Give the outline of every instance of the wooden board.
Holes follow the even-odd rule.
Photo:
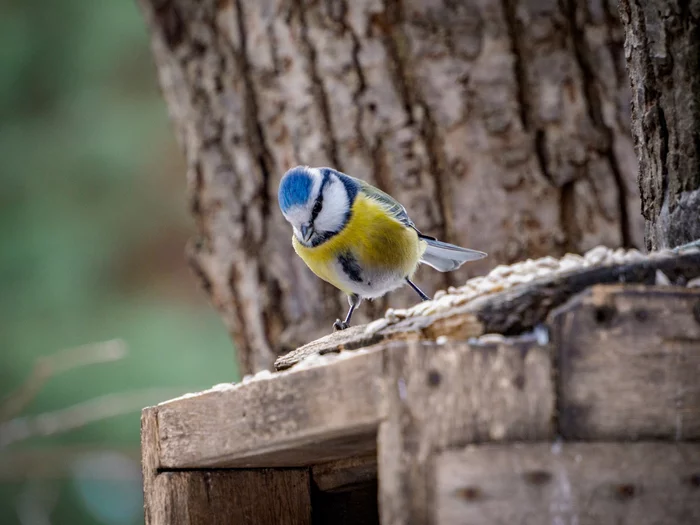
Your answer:
[[[606,283],[634,283],[655,284],[657,271],[662,271],[671,281],[684,283],[700,275],[700,252],[669,257],[649,258],[636,262],[619,265],[587,267],[564,274],[554,275],[476,299],[464,305],[439,314],[409,318],[376,331],[366,332],[367,325],[354,327],[349,330],[335,333],[303,346],[277,359],[274,366],[279,370],[287,369],[310,355],[334,352],[344,349],[355,349],[391,340],[405,340],[434,339],[441,335],[456,339],[465,339],[485,333],[498,333],[513,335],[530,330],[538,324],[544,322],[551,310],[567,301],[590,286]]]
[[[363,325],[355,326],[343,331],[333,333],[303,346],[277,359],[274,366],[278,370],[286,370],[306,358],[318,354],[322,355],[343,350],[352,350],[371,346],[381,343],[387,344],[391,342],[423,340],[424,339],[433,340],[440,336],[464,340],[484,334],[484,327],[473,314],[462,309],[457,309],[444,315],[413,317],[394,324],[388,324],[380,330],[367,332],[369,325]]]
[[[146,501],[146,525],[312,525],[308,469],[290,469],[282,470],[264,469],[255,471],[247,470],[182,471],[159,473],[154,480],[151,493]]]
[[[164,403],[145,412],[143,417],[152,421],[148,431],[144,430],[144,453],[157,470],[192,468],[232,468],[289,467],[315,465],[376,453],[377,431],[381,419],[392,415],[380,409],[384,376],[395,372],[386,366],[387,360],[407,355],[406,367],[417,366],[411,388],[426,381],[439,381],[439,388],[431,386],[424,392],[432,399],[437,395],[450,395],[455,407],[445,406],[445,410],[460,409],[470,419],[454,429],[464,439],[521,438],[551,419],[552,393],[549,350],[523,343],[470,347],[466,342],[414,346],[406,342],[396,342],[334,360],[329,364],[295,370],[245,384],[234,389],[210,391]],[[459,369],[442,369],[454,361]],[[439,378],[430,367],[434,358]],[[322,470],[319,466],[315,471],[320,480]],[[439,361],[452,354],[447,362]],[[541,437],[538,430],[532,437]]]
[[[430,483],[433,455],[444,448],[471,442],[513,440],[538,440],[551,438],[554,407],[554,391],[549,347],[529,343],[471,346],[462,342],[452,342],[442,345],[423,341],[389,346],[385,353],[382,386],[382,417],[378,438],[378,461],[380,488],[380,511],[383,525],[426,523],[433,496],[434,486]]]
[[[362,485],[377,480],[377,463],[376,450],[370,454],[358,457],[353,457],[332,462],[318,464],[312,467],[312,480],[315,487],[324,492],[335,492],[352,490],[355,486]]]
[[[155,479],[160,469],[159,448],[159,442],[157,424],[157,414],[155,408],[150,407],[143,410],[141,416],[141,461],[143,484],[144,505],[145,519],[146,525],[156,525],[157,523],[151,515],[150,505],[152,500],[156,497],[154,489],[155,483]]]
[[[436,458],[435,474],[436,492],[434,513],[425,524],[454,525],[538,525],[549,523],[568,525],[687,525],[700,523],[700,444],[653,443],[587,443],[500,445],[469,446],[466,450],[444,452]]]
[[[378,422],[378,377],[381,366],[380,351],[372,351],[336,361],[329,365],[312,367],[244,384],[232,390],[211,391],[156,406],[160,466],[165,469],[216,467],[283,467],[307,465],[361,454],[375,449],[376,433]]]
[[[163,471],[160,459],[160,442],[158,431],[157,409],[151,407],[143,411],[141,425],[143,481],[145,525],[152,525],[312,525],[310,469],[213,470]]]
[[[647,438],[657,438],[681,440],[700,439],[700,288],[623,286],[596,286],[553,313],[550,320],[553,342],[558,351],[558,428],[564,438],[574,440],[621,440]]]

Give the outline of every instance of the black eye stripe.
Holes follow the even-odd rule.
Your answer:
[[[320,194],[316,201],[312,210],[311,218],[311,222],[313,223],[315,219],[316,219],[322,208],[323,202],[323,198]]]
[[[313,224],[321,210],[323,205],[323,192],[326,185],[330,183],[330,174],[326,171],[324,174],[322,182],[320,187],[318,196],[312,210],[310,221]]]

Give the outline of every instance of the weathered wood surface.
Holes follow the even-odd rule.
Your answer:
[[[154,479],[147,502],[147,516],[146,525],[312,525],[312,517],[308,469],[225,470],[161,472]]]
[[[378,421],[378,373],[381,368],[381,352],[371,351],[337,361],[331,365],[313,367],[276,376],[272,379],[255,380],[231,390],[209,391],[202,394],[165,403],[157,407],[160,465],[165,468],[239,467],[288,466],[307,465],[361,454],[375,448],[375,438]]]
[[[444,344],[422,341],[398,341],[382,343],[357,352],[319,358],[330,360],[327,364],[305,366],[228,389],[215,390],[167,402],[155,408],[158,468],[258,467],[315,465],[374,452],[378,425],[404,412],[380,408],[381,399],[405,402],[396,397],[411,378],[412,403],[439,403],[427,410],[450,415],[445,427],[431,423],[431,432],[441,432],[452,443],[451,431],[466,441],[529,438],[526,430],[552,416],[550,406],[556,396],[555,430],[570,439],[618,439],[645,438],[697,439],[700,435],[700,322],[700,288],[600,285],[580,295],[550,315],[552,352],[533,341],[506,338],[502,344],[481,345],[447,340]],[[525,357],[538,360],[537,369],[522,369],[516,379],[509,376]],[[388,365],[401,358],[409,360],[396,369]],[[436,374],[426,375],[434,358]],[[539,369],[539,380],[527,379]],[[440,368],[451,362],[454,368],[444,371]],[[439,387],[428,387],[428,381],[438,382]],[[395,384],[393,391],[380,385]]]
[[[471,442],[549,439],[553,435],[554,393],[549,347],[532,344],[471,346],[465,343],[453,342],[443,345],[421,342],[410,342],[405,345],[390,346],[384,353],[384,372],[382,382],[382,417],[378,437],[378,462],[380,486],[380,513],[383,525],[418,524],[427,523],[434,496],[434,487],[431,482],[433,455],[448,446],[455,446]]]
[[[276,370],[285,370],[307,357],[317,354],[322,355],[343,350],[352,350],[388,341],[434,340],[441,335],[454,338],[465,339],[478,336],[484,333],[484,328],[474,315],[460,311],[455,310],[454,315],[417,316],[392,324],[388,322],[379,330],[371,330],[371,325],[363,325],[355,326],[343,331],[332,333],[320,339],[311,342],[294,351],[282,356],[275,363]]]
[[[441,334],[449,338],[462,339],[487,333],[517,334],[531,329],[538,324],[544,322],[552,309],[564,303],[578,293],[593,285],[607,283],[634,283],[655,284],[657,271],[663,272],[671,281],[684,283],[700,275],[700,252],[670,257],[650,258],[629,264],[581,268],[568,274],[546,277],[529,284],[520,285],[507,290],[478,298],[464,305],[434,315],[411,317],[367,334],[366,326],[358,326],[346,331],[335,333],[301,347],[277,359],[275,365],[278,370],[286,369],[310,355],[332,352],[342,349],[353,349],[392,339],[434,339]]]
[[[155,491],[155,479],[160,469],[158,425],[157,420],[157,413],[155,407],[148,407],[142,411],[141,420],[141,460],[144,500],[144,513],[146,525],[157,525],[157,521],[155,521],[154,509],[151,503],[156,496]]]
[[[700,439],[700,288],[628,286],[597,286],[578,296],[551,315],[552,337],[557,353],[557,390],[559,431],[564,438],[575,440],[617,440],[655,438],[683,440]]]
[[[604,442],[640,439],[700,440],[700,288],[616,284],[593,286],[552,311],[546,321],[551,337],[546,345],[526,337],[497,340],[386,341],[369,348],[306,360],[292,369],[234,387],[220,388],[168,402],[143,411],[142,439],[147,525],[160,525],[176,515],[189,519],[172,523],[202,523],[200,509],[226,514],[246,507],[245,520],[258,513],[262,524],[282,508],[256,507],[248,500],[269,501],[238,485],[253,480],[266,491],[302,510],[304,497],[319,504],[314,523],[335,519],[335,523],[377,523],[376,500],[370,499],[379,477],[379,512],[383,525],[459,523],[454,516],[482,516],[474,523],[541,523],[544,515],[571,523],[656,523],[653,504],[669,506],[670,523],[682,523],[681,517],[697,518],[697,509],[688,505],[691,488],[700,500],[699,444],[574,444],[572,453],[546,463],[544,451],[558,450],[558,444],[524,445],[508,456],[514,442],[548,441],[558,434],[566,439]],[[268,479],[249,471],[220,471],[227,467],[302,467],[288,472],[305,473],[306,494],[301,494],[301,481],[272,487]],[[455,456],[454,448],[477,443],[473,450],[495,455],[471,470],[471,462]],[[452,457],[468,480],[459,487],[443,489],[454,476],[443,476],[451,461]],[[669,279],[686,278],[689,266],[664,270]],[[507,509],[533,498],[532,506],[515,516]],[[241,492],[235,508],[230,506],[230,491]],[[618,500],[609,495],[612,486],[620,487]],[[492,462],[495,466],[491,478],[482,475]],[[307,519],[301,510],[287,519]],[[503,448],[486,446],[486,442],[503,442]],[[228,502],[206,503],[213,495]],[[359,515],[351,513],[354,506],[364,507]],[[473,328],[475,318],[469,314],[467,326]],[[569,481],[569,500],[562,490]],[[209,472],[179,470],[212,468]],[[641,516],[649,521],[628,521]]]
[[[530,419],[537,414],[538,420],[552,417],[548,411],[552,401],[548,349],[534,347],[523,353],[526,347],[506,344],[471,348],[467,343],[430,344],[420,343],[415,347],[409,342],[394,342],[338,359],[328,364],[281,373],[271,379],[255,380],[232,389],[210,391],[164,403],[152,409],[156,419],[154,426],[158,469],[288,466],[315,465],[333,460],[365,455],[376,450],[377,427],[383,415],[380,411],[381,381],[386,371],[382,366],[388,352],[393,356],[406,352],[425,354],[423,359],[451,354],[460,362],[461,370],[441,371],[441,387],[433,390],[453,397],[467,396],[469,401],[458,405],[469,413],[470,421],[456,428],[455,432],[472,432],[474,437],[523,435],[533,423]],[[518,406],[517,417],[510,410]],[[510,377],[517,369],[519,376]],[[513,392],[507,399],[506,392]]]
[[[365,484],[377,479],[377,462],[376,451],[372,451],[369,455],[354,457],[320,464],[312,466],[312,478],[314,486],[320,490],[325,492],[336,491],[343,491],[352,490],[355,486]]]
[[[143,410],[141,422],[141,435],[145,525],[311,525],[311,498],[310,473],[308,469],[212,470],[168,471],[163,468],[160,457],[161,437],[159,433],[158,413],[156,406]]]
[[[492,444],[472,446],[460,451],[450,450],[439,455],[435,462],[436,497],[432,515],[422,525],[539,525],[547,523],[567,525],[688,525],[700,523],[700,444],[653,443],[586,443],[499,445]]]

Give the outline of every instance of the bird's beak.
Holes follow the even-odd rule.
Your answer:
[[[301,230],[302,238],[305,242],[309,242],[309,241],[312,236],[314,232],[313,227],[309,224],[302,224],[300,228]]]

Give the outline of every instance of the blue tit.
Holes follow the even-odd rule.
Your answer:
[[[337,331],[348,327],[353,313],[363,299],[376,298],[407,284],[424,300],[430,300],[411,280],[419,263],[424,263],[442,272],[454,271],[464,263],[486,257],[485,253],[442,242],[421,233],[409,217],[404,207],[390,196],[365,182],[329,168],[314,168],[298,166],[289,170],[281,179],[278,195],[279,204],[283,215],[293,228],[292,243],[295,251],[316,275],[344,292],[348,295],[350,308],[344,321],[337,320],[333,325]]]

